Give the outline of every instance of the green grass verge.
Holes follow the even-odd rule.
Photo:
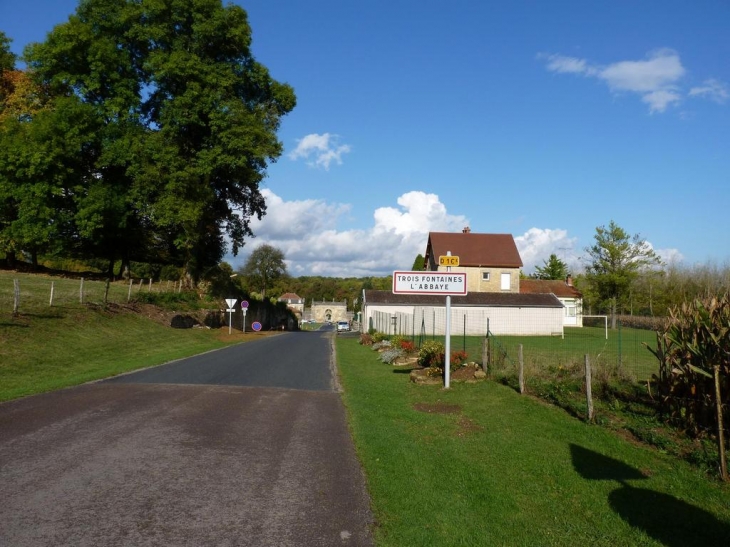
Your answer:
[[[0,401],[53,390],[192,355],[227,345],[225,338],[219,339],[219,333],[205,329],[174,330],[138,314],[82,306],[49,308],[43,312],[22,314],[14,319],[9,313],[0,314]]]
[[[337,357],[345,401],[358,454],[365,469],[377,524],[375,531],[377,546],[559,545],[725,545],[730,533],[729,487],[708,480],[701,472],[657,451],[628,442],[612,432],[576,420],[563,411],[519,394],[506,386],[491,382],[475,384],[453,384],[451,390],[412,384],[406,372],[380,362],[370,348],[359,345],[356,339],[337,338]]]

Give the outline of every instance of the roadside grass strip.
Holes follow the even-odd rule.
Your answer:
[[[379,547],[411,545],[428,546],[574,546],[727,545],[730,537],[730,487],[713,481],[684,463],[597,426],[585,424],[562,411],[493,381],[471,384],[453,384],[450,389],[412,384],[407,371],[382,363],[371,348],[359,345],[355,338],[337,338],[337,361],[354,441],[365,472],[376,521],[374,534]]]
[[[0,319],[0,401],[66,387],[193,355],[241,341],[239,337],[231,337],[229,343],[214,331],[203,329],[172,329],[145,317],[131,313],[117,313],[96,309],[54,307],[52,313],[28,313],[12,319],[6,315]]]

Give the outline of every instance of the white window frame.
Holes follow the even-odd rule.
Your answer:
[[[485,282],[491,281],[490,280],[490,272],[488,271],[482,271],[482,281]]]
[[[500,284],[501,290],[506,291],[512,290],[511,289],[511,273],[509,272],[502,272],[501,275],[500,280]],[[507,280],[507,282],[505,285],[505,280]]]

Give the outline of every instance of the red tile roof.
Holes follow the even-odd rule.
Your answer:
[[[520,281],[520,293],[525,294],[542,294],[549,293],[554,294],[559,297],[570,298],[582,298],[582,293],[573,286],[568,284],[564,281],[560,280],[543,280],[528,278],[522,278]]]
[[[282,295],[279,298],[280,301],[295,300],[303,300],[297,294],[293,293],[286,293]]]
[[[425,258],[426,267],[428,267],[429,258],[433,256],[433,261],[437,262],[439,256],[446,255],[449,250],[453,256],[459,256],[461,267],[498,267],[521,268],[523,264],[512,235],[508,234],[483,234],[467,232],[452,233],[442,232],[430,232],[427,247]]]

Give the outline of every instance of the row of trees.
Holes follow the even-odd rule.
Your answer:
[[[690,266],[664,264],[643,238],[637,234],[632,236],[612,220],[608,226],[598,226],[594,238],[594,244],[586,248],[586,266],[584,271],[573,276],[576,287],[582,291],[584,298],[584,313],[610,313],[614,328],[616,317],[620,314],[666,317],[671,309],[698,298],[721,296],[730,292],[730,268],[710,264]],[[567,265],[553,253],[541,266],[536,268],[535,277],[543,279],[565,279],[570,273]]]
[[[251,53],[251,32],[244,9],[230,3],[224,7],[221,0],[84,0],[67,22],[54,28],[43,43],[31,44],[24,52],[25,69],[17,68],[9,37],[0,30],[0,250],[11,264],[21,253],[36,262],[38,254],[108,260],[110,276],[114,263],[147,262],[180,266],[193,281],[220,262],[230,244],[234,255],[251,234],[249,219],[264,215],[267,207],[259,190],[267,165],[283,153],[276,134],[282,117],[295,107],[295,94],[290,86],[275,81]]]

